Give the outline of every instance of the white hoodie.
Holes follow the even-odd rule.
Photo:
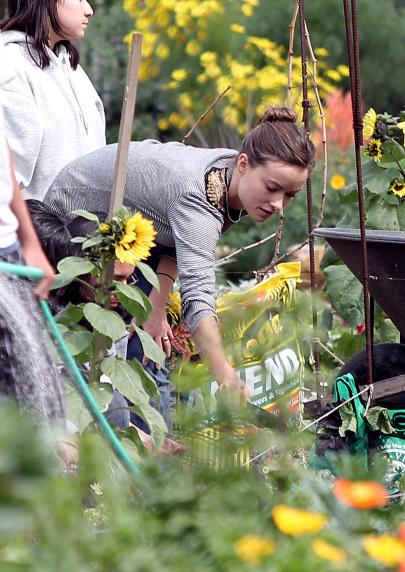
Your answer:
[[[0,249],[12,246],[17,241],[17,234],[18,222],[10,207],[13,196],[13,188],[10,170],[10,161],[5,134],[2,109],[0,103]],[[1,35],[0,37],[0,87],[6,82],[10,80],[13,74],[12,68],[4,57],[4,47],[1,41]]]
[[[79,65],[75,71],[71,67],[67,50],[61,45],[58,55],[49,49],[50,66],[42,69],[35,63],[32,57],[38,57],[29,40],[23,32],[8,31],[0,33],[5,45],[4,54],[12,62],[16,75],[0,87],[0,99],[3,105],[6,133],[13,155],[17,178],[23,190],[24,198],[33,198],[41,200],[55,177],[64,166],[75,159],[105,145],[105,121],[103,105],[88,77]]]

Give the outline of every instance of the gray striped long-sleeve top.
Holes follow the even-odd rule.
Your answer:
[[[172,142],[163,144],[154,140],[132,142],[130,146],[124,200],[124,205],[141,212],[154,223],[157,234],[157,244],[175,248],[179,276],[183,313],[192,334],[204,318],[216,315],[215,254],[216,246],[227,218],[208,201],[205,188],[205,174],[213,167],[234,167],[237,151],[230,149],[203,149]],[[69,213],[76,209],[84,209],[89,211],[108,212],[117,145],[108,145],[69,164],[58,175],[45,196],[44,202],[50,205],[67,221],[74,217]]]

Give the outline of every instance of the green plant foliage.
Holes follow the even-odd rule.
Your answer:
[[[84,259],[80,257],[68,257],[60,261],[57,267],[59,273],[53,283],[51,288],[54,290],[65,286],[69,284],[77,277],[90,273],[95,269],[94,264],[89,260]]]
[[[102,370],[111,380],[113,384],[121,394],[126,396],[133,403],[133,407],[150,426],[155,445],[159,448],[163,441],[167,428],[160,414],[150,405],[149,396],[145,390],[139,373],[137,367],[134,367],[133,362],[129,362],[113,357],[109,357],[104,359],[101,365]]]
[[[144,263],[141,262],[137,264],[137,267],[147,281],[157,290],[159,290],[159,282],[156,275],[150,267]]]
[[[362,285],[346,266],[340,265],[327,267],[324,271],[327,281],[327,293],[332,301],[335,309],[345,320],[349,324],[354,327],[364,321],[363,314]]]
[[[155,343],[153,339],[147,332],[143,330],[135,324],[133,324],[134,329],[140,339],[145,356],[153,361],[158,364],[163,365],[166,357],[162,349]]]
[[[126,331],[125,324],[122,318],[116,312],[102,308],[98,304],[92,303],[86,303],[83,309],[84,316],[96,331],[108,337],[114,341],[116,341],[124,336]]]

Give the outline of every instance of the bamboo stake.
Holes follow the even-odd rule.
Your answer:
[[[284,226],[284,222],[285,220],[284,215],[284,211],[282,208],[279,214],[279,222],[277,231],[276,235],[275,246],[273,257],[270,263],[270,266],[272,266],[275,260],[279,257],[280,251],[280,245],[281,243]]]
[[[122,206],[124,194],[129,148],[132,133],[132,129],[135,107],[139,71],[142,54],[142,34],[134,33],[132,38],[127,70],[118,140],[117,151],[115,161],[113,181],[109,210],[109,218]]]
[[[186,144],[188,140],[203,120],[209,113],[218,103],[231,88],[231,85],[228,85],[226,89],[220,93],[199,118],[189,131],[183,138],[182,143]]]
[[[314,91],[319,111],[319,114],[321,119],[322,133],[323,164],[323,178],[322,185],[321,202],[317,220],[313,228],[318,228],[323,220],[326,203],[327,193],[328,156],[327,143],[326,121],[325,114],[320,96],[318,83],[317,82],[317,60],[313,49],[306,21],[305,24],[305,37],[311,59],[312,68],[311,81]]]
[[[289,37],[288,60],[288,74],[287,97],[287,105],[290,109],[292,104],[291,102],[292,80],[292,74],[294,51],[294,40],[296,23],[299,10],[299,5],[297,0],[293,14],[292,19],[289,25]]]
[[[322,185],[321,202],[317,220],[314,225],[314,229],[319,228],[323,221],[326,203],[327,193],[328,156],[327,147],[326,118],[319,91],[319,87],[317,81],[317,60],[312,45],[307,25],[305,21],[305,37],[308,48],[310,54],[312,67],[311,80],[319,110],[319,115],[321,119],[322,130],[323,164],[323,178]],[[264,278],[269,271],[277,264],[303,248],[308,244],[308,238],[299,245],[293,248],[282,255],[273,259],[270,265],[258,271],[258,276]],[[295,30],[295,22],[297,17],[296,8],[290,25],[290,29]],[[291,86],[290,71],[289,72],[289,90]],[[290,37],[290,46],[293,41]]]

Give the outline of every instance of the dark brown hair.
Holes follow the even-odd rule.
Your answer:
[[[47,68],[50,64],[50,57],[46,48],[49,47],[49,37],[51,28],[58,36],[63,36],[63,29],[59,21],[57,13],[57,4],[59,0],[8,0],[8,10],[9,16],[0,23],[0,28],[2,31],[13,30],[24,32],[27,36],[27,47],[34,62],[42,69]],[[76,69],[79,62],[79,53],[76,47],[68,40],[64,40],[55,44],[54,51],[57,52],[58,46],[63,45],[66,47],[72,68]],[[35,50],[37,55],[31,51],[31,47]]]
[[[247,155],[250,165],[255,166],[275,158],[281,161],[313,170],[315,163],[315,147],[304,128],[296,124],[296,115],[294,111],[286,107],[274,107],[268,109],[259,120],[255,128],[250,131],[242,142],[240,152]]]

